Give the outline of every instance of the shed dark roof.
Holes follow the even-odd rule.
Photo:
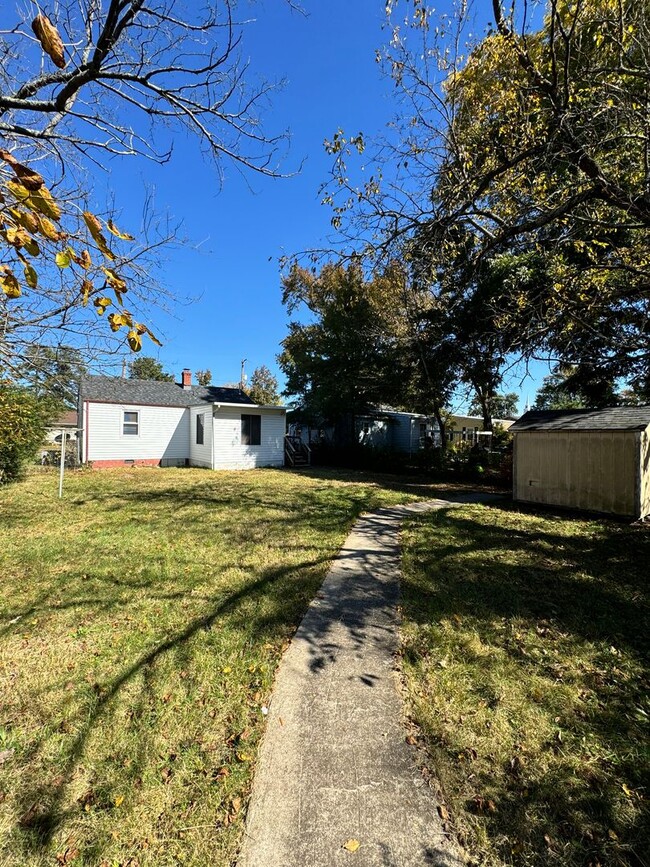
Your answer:
[[[509,432],[534,431],[576,430],[580,431],[599,430],[643,430],[650,425],[650,406],[641,406],[637,407],[613,407],[601,409],[583,409],[528,411],[509,428]]]
[[[179,383],[148,380],[127,379],[103,376],[88,376],[81,379],[80,386],[80,398],[86,400],[109,403],[122,403],[161,406],[178,406],[183,407],[199,405],[203,403],[228,403],[250,405],[256,405],[241,389],[197,385],[185,390]]]

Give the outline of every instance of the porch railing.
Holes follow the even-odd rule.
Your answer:
[[[309,466],[311,462],[311,450],[299,437],[292,435],[285,435],[284,442],[285,466],[296,467]]]

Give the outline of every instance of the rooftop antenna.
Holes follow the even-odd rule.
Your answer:
[[[240,386],[240,390],[243,391],[246,378],[244,367],[247,360],[246,358],[241,360]]]
[[[122,379],[126,379],[126,373],[127,363],[126,356],[124,356],[122,360],[122,368],[121,377]]]

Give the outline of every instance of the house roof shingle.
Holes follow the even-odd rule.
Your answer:
[[[78,416],[76,410],[69,410],[56,417],[52,422],[50,426],[51,428],[70,427],[76,427],[78,423]]]
[[[536,431],[560,431],[575,430],[579,431],[600,430],[643,430],[650,425],[650,406],[628,407],[612,407],[601,409],[545,410],[535,411],[528,411],[509,428],[509,432]]]
[[[209,386],[194,386],[185,390],[180,383],[149,380],[123,379],[118,377],[96,376],[82,377],[80,384],[80,399],[108,403],[123,403],[144,405],[184,407],[200,405],[204,403],[229,403],[247,405],[256,405],[241,389]]]

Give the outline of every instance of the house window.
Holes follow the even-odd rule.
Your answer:
[[[137,436],[139,433],[139,412],[135,411],[123,411],[123,434],[126,435]]]
[[[204,443],[204,414],[197,414],[196,419],[196,444],[203,445]]]
[[[254,415],[242,414],[241,419],[241,441],[242,445],[261,445],[261,415]]]

